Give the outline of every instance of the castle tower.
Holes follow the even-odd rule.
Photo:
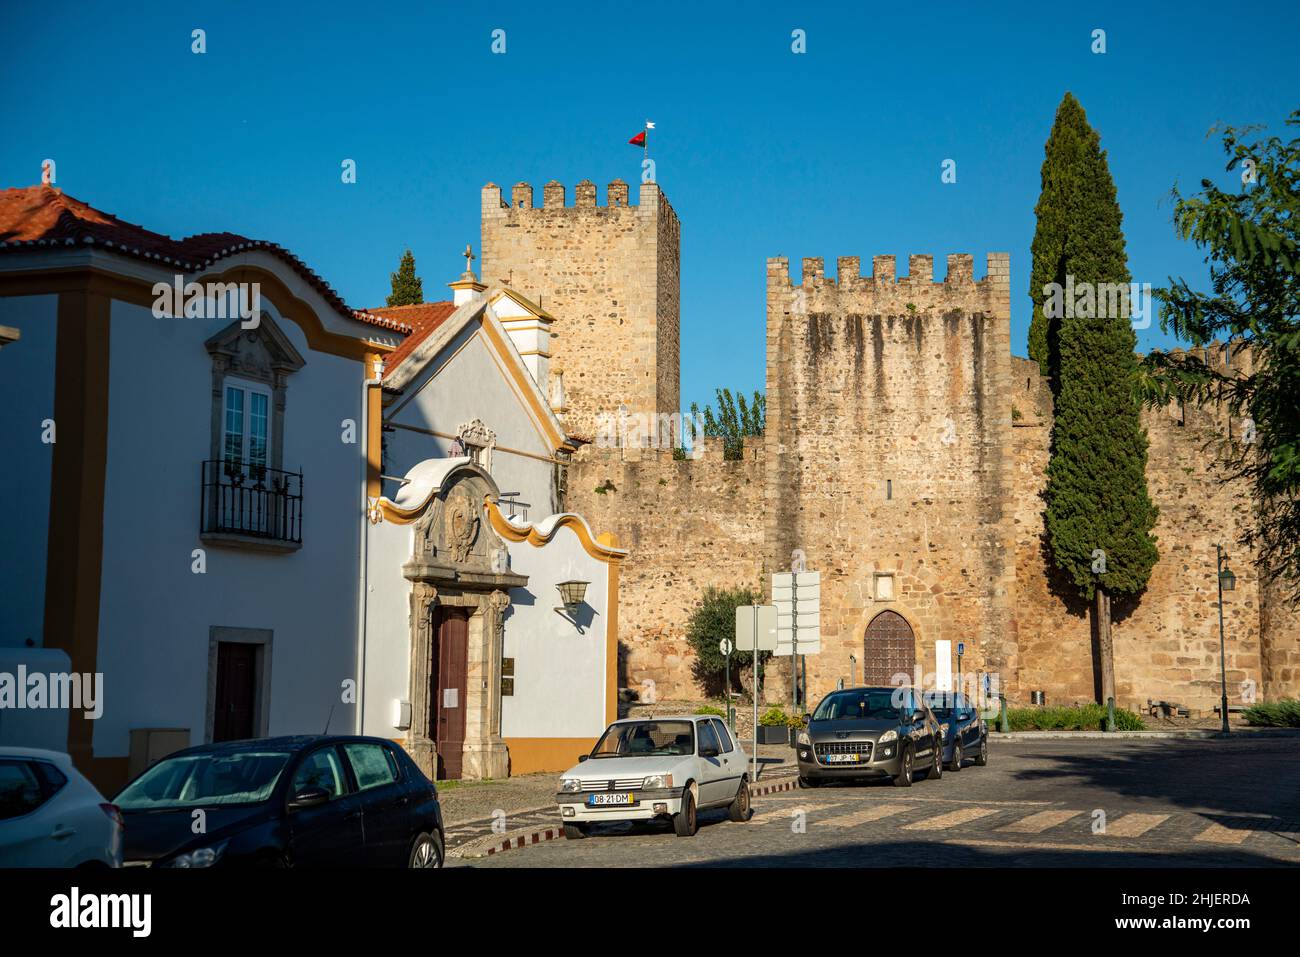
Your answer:
[[[565,206],[565,186],[553,181],[544,186],[542,206],[534,206],[532,186],[516,183],[507,204],[499,186],[489,183],[482,189],[482,281],[504,284],[528,297],[557,318],[551,349],[551,372],[562,373],[566,407],[564,423],[575,435],[594,437],[602,415],[616,416],[623,405],[629,412],[672,413],[679,409],[679,322],[680,224],[671,206],[656,183],[641,184],[638,205],[629,205],[629,186],[618,179],[609,184],[607,206],[597,204],[596,185],[586,180],[576,186],[574,206]]]

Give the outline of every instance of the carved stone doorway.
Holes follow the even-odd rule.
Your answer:
[[[489,476],[474,464],[467,464],[450,473],[415,526],[413,553],[402,569],[404,577],[411,582],[410,635],[410,684],[411,722],[406,748],[429,777],[479,779],[508,777],[509,754],[501,734],[501,666],[504,615],[510,603],[509,589],[527,585],[527,578],[509,571],[506,545],[483,517],[484,502],[498,491]]]

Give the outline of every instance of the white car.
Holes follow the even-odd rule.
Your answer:
[[[732,821],[747,821],[751,816],[748,758],[720,718],[705,715],[621,720],[610,725],[592,751],[561,777],[557,797],[567,839],[585,838],[591,823],[671,819],[677,836],[691,836],[697,831],[697,810],[725,806]]]
[[[121,867],[124,826],[122,816],[73,765],[68,754],[34,748],[0,747],[0,867]]]

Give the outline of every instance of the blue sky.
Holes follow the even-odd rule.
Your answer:
[[[288,5],[227,0],[217,3],[4,4],[0,14],[0,187],[34,184],[43,158],[55,158],[60,188],[102,209],[172,236],[224,229],[282,243],[307,261],[355,306],[381,305],[402,249],[413,248],[428,298],[440,298],[461,268],[464,243],[478,244],[479,187],[561,180],[572,194],[579,179],[639,181],[641,153],[625,142],[650,118],[658,179],[682,220],[682,403],[710,400],[715,387],[763,388],[764,260],[772,256],[861,256],[921,253],[934,254],[937,279],[950,252],[974,253],[978,277],[988,250],[1012,253],[1013,350],[1023,355],[1029,316],[1027,281],[1043,144],[1063,91],[1073,90],[1101,135],[1119,191],[1133,279],[1160,284],[1172,273],[1203,280],[1201,254],[1172,234],[1170,187],[1224,174],[1219,144],[1205,135],[1214,122],[1267,123],[1275,130],[1300,101],[1295,57],[1300,5],[1270,7],[1267,27],[1219,4],[1094,3],[1077,12],[1056,4],[708,4],[320,3]],[[207,31],[207,54],[190,52],[192,29]],[[358,183],[340,183],[340,163],[356,160]],[[806,30],[807,53],[791,53],[791,31]],[[1090,52],[1094,28],[1106,30],[1107,53]],[[1155,328],[1139,334],[1142,348],[1168,342]],[[506,30],[505,56],[489,49],[495,28]],[[957,162],[957,183],[941,183],[941,163]]]

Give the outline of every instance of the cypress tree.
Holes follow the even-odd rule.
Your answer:
[[[415,272],[415,262],[412,252],[409,248],[404,254],[400,262],[398,271],[391,275],[391,292],[386,301],[387,306],[403,306],[423,303],[422,282]]]
[[[1079,103],[1068,92],[1059,107],[1044,166],[1039,228],[1035,239],[1033,275],[1059,285],[1046,293],[1038,287],[1034,320],[1040,321],[1037,347],[1040,364],[1046,361],[1054,382],[1055,405],[1047,488],[1046,526],[1053,562],[1092,603],[1101,702],[1115,695],[1110,625],[1110,596],[1132,596],[1144,590],[1158,555],[1152,531],[1158,514],[1146,487],[1147,436],[1140,419],[1139,368],[1129,295],[1130,281],[1119,205],[1105,154]]]

